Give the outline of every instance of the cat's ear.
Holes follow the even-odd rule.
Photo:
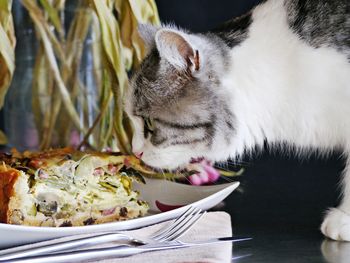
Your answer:
[[[199,58],[199,52],[193,46],[189,41],[189,37],[184,33],[170,29],[161,29],[156,32],[155,39],[156,45],[158,50],[161,57],[165,59],[176,68],[182,70],[193,72],[199,70],[200,61]]]
[[[145,44],[147,50],[148,50],[152,49],[155,45],[155,38],[156,32],[161,28],[152,25],[150,24],[138,24],[138,31],[141,37]]]

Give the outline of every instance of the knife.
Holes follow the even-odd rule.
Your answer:
[[[238,238],[236,237],[224,237],[222,238],[217,238],[211,239],[204,241],[200,241],[188,243],[177,241],[165,242],[157,244],[146,245],[135,247],[127,245],[118,246],[114,247],[100,248],[76,251],[71,251],[54,254],[29,257],[14,259],[6,262],[19,263],[45,263],[49,262],[56,263],[81,262],[89,260],[99,260],[111,258],[115,258],[126,257],[142,253],[154,251],[159,251],[163,250],[184,248],[189,247],[200,246],[219,243],[232,242],[234,243],[239,242],[251,240],[253,238],[245,237]],[[5,261],[0,260],[0,262],[5,262]]]

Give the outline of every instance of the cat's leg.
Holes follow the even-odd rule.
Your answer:
[[[321,226],[321,230],[324,235],[334,240],[350,241],[350,155],[348,155],[347,164],[344,172],[343,183],[343,196],[341,204],[337,208],[333,208],[328,211]]]

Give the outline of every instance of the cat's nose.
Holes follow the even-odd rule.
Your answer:
[[[134,152],[134,154],[137,158],[141,159],[143,155],[143,152]]]

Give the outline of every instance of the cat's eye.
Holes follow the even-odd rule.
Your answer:
[[[154,130],[154,124],[152,120],[149,118],[145,117],[143,118],[144,124],[144,137],[147,138],[149,134],[153,134]]]

